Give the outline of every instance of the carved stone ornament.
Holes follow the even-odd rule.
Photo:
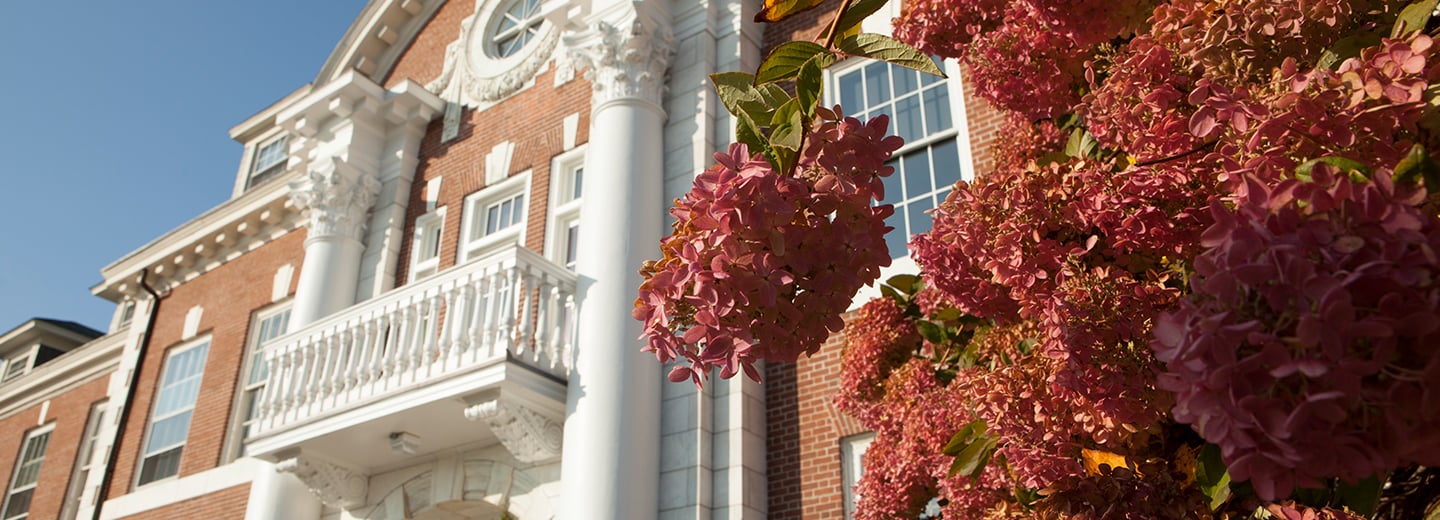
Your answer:
[[[468,405],[463,412],[467,419],[484,422],[517,460],[527,463],[539,463],[558,458],[561,454],[563,427],[561,423],[522,405],[495,398]]]
[[[674,45],[672,33],[668,24],[657,16],[644,16],[635,9],[650,9],[637,2],[631,9],[628,21],[613,24],[605,21],[591,23],[587,29],[563,37],[565,51],[559,67],[561,74],[570,74],[574,71],[584,69],[586,79],[590,81],[594,89],[592,103],[597,106],[604,102],[626,98],[639,98],[659,105],[662,100],[665,73]]]
[[[290,196],[295,205],[304,211],[310,238],[338,236],[361,240],[367,221],[368,212],[377,200],[382,184],[371,175],[360,172],[339,158],[327,157],[311,163],[306,178],[290,182]]]
[[[281,459],[275,465],[276,472],[293,474],[298,478],[326,505],[347,510],[358,508],[366,504],[368,481],[366,477],[343,467],[296,453]]]
[[[462,21],[458,39],[447,46],[443,71],[437,79],[425,87],[446,101],[473,108],[502,99],[516,92],[532,79],[553,54],[559,40],[559,33],[549,21],[542,22],[537,36],[513,55],[501,58],[491,52],[491,29],[504,14],[503,9],[509,5],[508,0],[478,0],[474,14]]]

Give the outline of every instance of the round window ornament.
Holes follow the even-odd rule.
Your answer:
[[[444,69],[439,77],[426,86],[445,100],[472,107],[492,103],[515,93],[526,85],[552,56],[559,40],[559,31],[541,15],[542,0],[481,0],[476,3],[476,12],[461,22],[459,37],[447,47]]]

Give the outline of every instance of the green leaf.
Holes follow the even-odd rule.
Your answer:
[[[944,331],[941,326],[933,322],[926,320],[920,320],[916,322],[918,330],[923,338],[937,345],[944,342]]]
[[[935,313],[932,317],[936,320],[943,321],[950,321],[958,319],[963,315],[961,310],[951,307],[947,307]]]
[[[983,419],[979,419],[964,426],[954,434],[948,443],[942,450],[943,454],[952,456],[957,455],[962,451],[973,441],[977,434],[981,433],[987,428],[987,424]]]
[[[842,40],[838,45],[839,49],[851,55],[861,56],[883,61],[896,65],[935,75],[941,77],[946,77],[943,72],[930,57],[905,43],[883,35],[866,33]]]
[[[1416,144],[1396,166],[1394,179],[1398,183],[1418,183],[1423,182],[1426,189],[1431,193],[1440,193],[1440,163],[1429,157],[1426,151],[1422,145]]]
[[[1038,340],[1035,338],[1028,338],[1017,343],[1017,351],[1018,349],[1022,355],[1029,355],[1033,348],[1038,344]]]
[[[917,288],[915,284],[919,279],[917,275],[904,274],[900,274],[887,279],[885,283],[906,294],[913,294]]]
[[[789,79],[795,76],[799,71],[801,66],[816,55],[827,51],[822,45],[807,41],[790,41],[777,46],[765,59],[760,66],[754,79],[756,85]]]
[[[734,72],[711,74],[712,81],[715,85],[716,91],[722,103],[730,113],[738,116],[743,113],[749,116],[752,123],[757,119],[768,121],[770,108],[762,95],[753,85],[753,76],[749,74]]]
[[[750,153],[760,153],[769,157],[771,154],[770,145],[758,127],[748,114],[743,111],[734,115],[736,119],[736,141],[746,144],[749,148]]]
[[[1085,131],[1083,128],[1075,128],[1072,132],[1067,142],[1064,152],[1068,157],[1081,157],[1083,152],[1081,152]]]
[[[803,135],[803,129],[799,103],[798,99],[791,99],[775,110],[770,123],[772,130],[770,141],[772,147],[783,148],[794,151],[799,149]]]
[[[1424,28],[1440,0],[1417,0],[1406,7],[1401,11],[1391,33],[1391,39],[1402,39],[1409,34]]]
[[[819,5],[825,0],[765,0],[761,11],[754,18],[755,23],[766,22],[774,23]]]
[[[888,285],[881,284],[880,288],[881,294],[885,297],[903,303],[904,298],[896,289]]]
[[[978,437],[955,456],[955,460],[950,469],[949,476],[958,474],[974,478],[979,476],[993,453],[998,440],[987,434],[981,433]]]
[[[1381,36],[1375,32],[1362,31],[1343,38],[1323,52],[1317,63],[1317,68],[1321,68],[1333,70],[1341,63],[1350,58],[1359,56],[1361,50],[1380,44]]]
[[[836,56],[828,51],[813,56],[800,66],[797,76],[796,83],[796,95],[800,101],[802,110],[807,118],[813,117],[816,107],[820,101],[823,88],[823,69],[836,62]]]
[[[1385,479],[1380,478],[1376,474],[1359,481],[1353,486],[1341,481],[1337,484],[1335,497],[1339,504],[1348,507],[1366,517],[1373,515],[1377,508]]]
[[[1309,183],[1313,180],[1313,168],[1318,164],[1325,164],[1350,174],[1351,179],[1359,182],[1369,179],[1370,169],[1361,163],[1347,158],[1336,156],[1327,156],[1309,160],[1296,167],[1296,178]]]
[[[860,25],[863,20],[876,12],[886,4],[889,0],[861,0],[851,5],[841,16],[836,28],[836,30],[842,33]]]
[[[1200,451],[1196,458],[1195,467],[1195,477],[1200,489],[1210,500],[1210,510],[1216,510],[1228,500],[1231,494],[1230,485],[1231,480],[1227,469],[1222,461],[1219,447],[1213,444],[1207,444]]]

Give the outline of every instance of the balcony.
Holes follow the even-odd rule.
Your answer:
[[[356,305],[280,338],[263,352],[269,375],[247,443],[248,454],[280,463],[278,467],[304,477],[307,472],[360,477],[396,467],[427,453],[502,442],[519,461],[538,464],[558,457],[569,355],[573,348],[575,275],[524,248],[512,247]],[[326,502],[343,507],[364,496],[333,496]]]

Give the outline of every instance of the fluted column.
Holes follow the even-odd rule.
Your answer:
[[[672,48],[669,14],[662,2],[650,0],[618,4],[594,15],[583,31],[563,36],[567,66],[585,70],[594,87],[581,220],[587,231],[581,234],[577,258],[580,291],[579,341],[569,382],[562,465],[562,520],[644,520],[656,518],[659,477],[659,421],[661,370],[653,355],[640,352],[640,325],[630,315],[640,278],[637,271],[644,260],[654,256],[661,236],[664,211],[662,158],[664,112],[661,104],[665,72]]]
[[[306,178],[292,182],[290,196],[295,205],[303,210],[308,233],[304,246],[305,256],[289,324],[290,330],[295,330],[355,303],[357,283],[364,246],[361,240],[369,211],[376,201],[380,190],[380,183],[374,176],[357,170],[339,158],[327,157],[313,162]]]

